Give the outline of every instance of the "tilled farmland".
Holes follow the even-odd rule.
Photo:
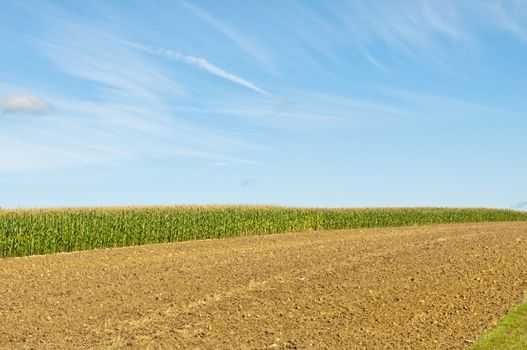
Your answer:
[[[165,244],[26,257],[0,259],[0,349],[460,349],[467,348],[486,330],[493,327],[510,307],[524,300],[527,289],[527,222],[462,224],[395,228],[318,231]]]

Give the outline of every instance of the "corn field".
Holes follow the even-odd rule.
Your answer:
[[[90,208],[68,209],[34,209],[0,210],[0,256],[5,257],[22,256],[103,248],[203,239],[221,238],[248,235],[301,231],[375,227],[388,227],[433,224],[460,223],[492,221],[527,221],[527,213],[510,210],[477,209],[423,208],[323,209],[313,208],[256,207],[248,206],[175,206],[170,207]]]

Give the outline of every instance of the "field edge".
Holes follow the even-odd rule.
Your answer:
[[[471,350],[489,350],[493,349],[508,350],[522,350],[527,348],[527,289],[522,303],[511,308],[507,314],[501,319],[496,327],[489,330],[482,337],[481,336],[471,348]]]

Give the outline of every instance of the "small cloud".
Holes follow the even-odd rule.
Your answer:
[[[527,209],[527,201],[521,201],[523,202],[519,202],[511,207],[513,208],[511,209]]]
[[[245,188],[251,187],[255,186],[256,182],[256,180],[254,179],[246,179],[241,182],[241,186]]]
[[[16,92],[15,93],[11,93],[0,98],[0,113],[7,114],[46,114],[51,112],[53,108],[50,103],[38,97],[24,93]]]

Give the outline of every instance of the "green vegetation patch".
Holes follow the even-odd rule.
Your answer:
[[[175,206],[170,207],[91,208],[61,209],[0,210],[0,256],[6,257],[31,255],[73,251],[97,248],[104,248],[202,239],[232,237],[236,236],[312,230],[407,226],[416,225],[497,221],[527,221],[527,213],[510,210],[431,208],[383,208],[361,209],[334,209],[234,206]]]
[[[492,330],[480,339],[472,348],[472,350],[488,350],[492,349],[507,350],[523,350],[527,349],[527,303],[525,303],[512,309],[500,322],[496,328]]]

